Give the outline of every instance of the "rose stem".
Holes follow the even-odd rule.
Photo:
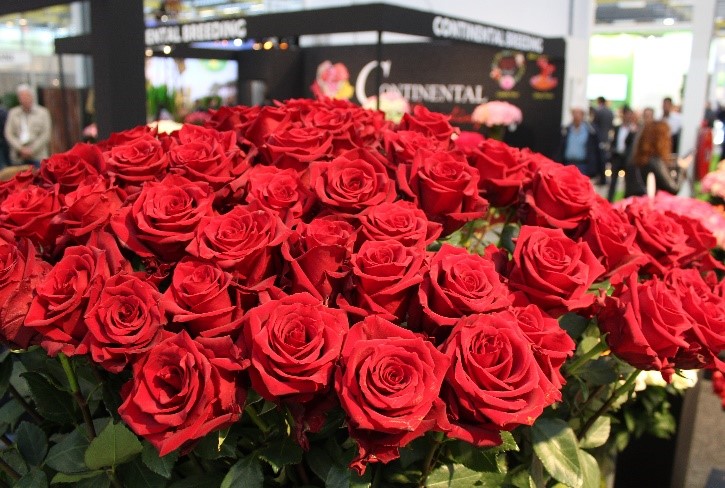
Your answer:
[[[581,405],[577,405],[576,414],[572,415],[575,416],[584,412],[586,408],[591,402],[595,398],[606,388],[606,385],[601,385],[595,389]]]
[[[67,356],[63,353],[59,353],[58,357],[68,380],[73,395],[76,402],[80,408],[88,434],[91,440],[92,440],[97,436],[88,405],[80,389],[78,381],[74,370]]]
[[[44,419],[37,411],[36,409],[27,402],[12,384],[8,384],[8,390],[13,398],[16,400],[37,424],[42,424]]]
[[[587,361],[593,358],[603,352],[607,349],[607,345],[605,340],[602,337],[599,342],[588,351],[576,359],[566,367],[568,375],[574,375],[575,372]]]
[[[444,434],[440,432],[434,432],[432,438],[432,443],[424,461],[422,474],[421,481],[419,486],[424,487],[428,476],[432,469],[435,462],[436,455],[439,451],[439,448],[444,438]]]
[[[252,405],[247,405],[244,410],[249,416],[253,423],[262,431],[265,436],[269,433],[270,429],[268,425],[261,418],[253,407]]]
[[[18,481],[21,477],[21,475],[10,466],[7,462],[0,458],[0,469],[4,472],[11,478],[15,481]]]
[[[607,401],[589,418],[580,431],[577,436],[580,439],[584,438],[590,428],[594,425],[595,421],[607,411],[622,394],[627,393],[635,382],[641,370],[635,369],[621,386],[617,388]]]

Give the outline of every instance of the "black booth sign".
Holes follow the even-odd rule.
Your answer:
[[[545,52],[541,53],[467,44],[434,42],[422,44],[387,44],[382,46],[382,56],[378,59],[377,46],[354,46],[309,48],[304,50],[305,80],[315,93],[349,99],[363,105],[369,97],[375,95],[378,82],[383,99],[386,93],[404,97],[411,105],[422,104],[432,110],[451,115],[454,124],[469,130],[474,129],[469,118],[476,105],[493,100],[506,100],[521,109],[524,121],[512,132],[507,132],[506,141],[517,146],[526,146],[548,155],[552,155],[559,143],[563,86],[564,60],[562,56],[550,56]],[[333,82],[321,87],[322,81],[317,79],[321,66],[336,70],[332,77]]]

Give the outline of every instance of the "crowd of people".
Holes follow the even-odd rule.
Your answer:
[[[590,177],[596,185],[605,186],[610,174],[609,185],[605,195],[612,202],[616,196],[620,176],[624,174],[624,197],[646,195],[648,175],[653,173],[657,189],[677,194],[685,178],[686,171],[692,160],[691,156],[680,158],[676,157],[682,125],[680,113],[676,110],[670,97],[663,98],[661,119],[656,121],[653,108],[649,107],[642,110],[641,114],[626,105],[622,107],[620,116],[616,117],[604,97],[598,97],[596,105],[587,112],[584,107],[571,107],[571,123],[563,129],[558,158],[564,164],[577,166],[582,173]],[[620,122],[615,124],[615,118]]]

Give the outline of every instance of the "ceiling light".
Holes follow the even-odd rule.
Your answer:
[[[272,41],[266,41],[263,46],[265,50],[269,50],[273,48],[273,44],[274,45]]]
[[[675,24],[675,19],[673,18],[666,18],[661,22],[666,26],[671,26]]]
[[[170,45],[165,45],[163,48],[163,53],[167,55],[168,55],[171,53],[172,49]]]
[[[239,47],[243,45],[243,40],[239,38],[237,38],[233,40],[234,47],[235,46]]]
[[[153,50],[149,48],[145,50],[145,56],[147,57],[151,57],[153,54]]]
[[[18,24],[21,26],[26,26],[27,24],[27,19],[21,18],[20,20],[19,18]]]

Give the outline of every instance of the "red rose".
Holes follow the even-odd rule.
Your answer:
[[[332,136],[328,131],[315,127],[299,127],[273,133],[267,140],[265,144],[260,148],[260,155],[265,163],[284,169],[289,168],[299,172],[305,171],[311,162],[327,158],[332,152]]]
[[[14,236],[8,231],[0,229],[0,340],[5,345],[26,349],[34,340],[36,333],[34,329],[26,328],[23,324],[31,303],[34,290],[51,268],[49,264],[37,258],[35,249],[29,239],[20,239],[16,245]]]
[[[451,144],[449,140],[442,141],[417,131],[401,130],[396,131],[390,130],[383,133],[383,137],[385,149],[389,162],[389,166],[395,171],[399,165],[404,165],[411,166],[415,156],[419,149],[424,149],[434,152],[441,152],[451,150]]]
[[[179,130],[172,133],[170,137],[179,144],[200,143],[209,146],[213,146],[218,145],[223,152],[228,154],[238,152],[235,133],[231,129],[223,130],[218,130],[199,126],[192,124],[184,124]]]
[[[666,214],[671,217],[681,225],[687,238],[686,244],[694,250],[688,255],[683,257],[682,264],[700,269],[714,269],[725,270],[722,264],[712,257],[711,251],[717,247],[717,240],[711,231],[706,228],[700,221],[687,216],[673,213],[668,211]]]
[[[69,151],[52,155],[41,163],[40,177],[50,185],[58,184],[60,193],[67,193],[72,191],[88,177],[94,177],[105,171],[105,161],[102,153],[97,146],[83,143],[78,143]]]
[[[538,306],[529,303],[529,305],[512,307],[510,310],[516,318],[518,326],[531,342],[534,356],[542,370],[556,390],[554,394],[556,402],[561,400],[561,388],[567,382],[559,370],[566,360],[573,355],[576,345],[567,332],[560,327],[557,320],[542,312]]]
[[[183,176],[191,181],[207,182],[221,198],[227,195],[232,189],[227,186],[248,169],[249,164],[240,149],[235,144],[232,148],[228,148],[228,141],[221,142],[214,140],[207,142],[203,140],[199,142],[189,142],[172,144],[167,153],[170,164],[170,171]]]
[[[418,247],[430,244],[440,236],[442,229],[440,224],[429,221],[424,212],[411,202],[399,200],[391,203],[385,203],[368,208],[357,216],[360,223],[360,240],[384,240],[391,239],[398,240],[401,244],[411,247]]]
[[[193,340],[183,331],[160,342],[133,364],[133,379],[124,385],[121,391],[123,402],[118,411],[125,423],[135,432],[150,442],[162,456],[183,447],[213,431],[229,427],[239,419],[246,394],[236,383],[236,378],[244,366],[242,362],[230,359],[229,354],[234,348],[230,338]]]
[[[132,205],[121,208],[112,218],[111,226],[118,239],[123,245],[143,258],[157,258],[162,261],[171,262],[179,260],[184,255],[184,249],[193,238],[197,227],[203,218],[213,214],[212,205],[215,196],[208,184],[190,181],[180,176],[169,174],[161,182],[147,182]]]
[[[108,139],[99,142],[95,145],[103,152],[108,151],[111,147],[121,145],[139,138],[147,136],[155,137],[157,134],[156,128],[152,128],[147,125],[140,125],[133,128],[122,131],[112,133]]]
[[[48,246],[54,242],[57,230],[49,224],[53,218],[60,210],[59,198],[57,185],[48,190],[34,185],[29,185],[10,194],[0,203],[0,227],[12,230],[17,237],[29,237],[33,242]]]
[[[453,360],[442,389],[442,399],[446,403],[450,425],[449,437],[460,439],[480,447],[500,444],[499,430],[511,430],[520,425],[532,425],[546,407],[555,402],[556,390],[538,364],[532,350],[530,341],[517,325],[516,317],[510,312],[504,311],[491,314],[479,314],[461,318],[440,350]]]
[[[458,129],[451,126],[449,122],[450,117],[439,113],[429,111],[427,108],[421,105],[417,105],[413,107],[413,114],[404,114],[399,126],[399,130],[407,130],[420,132],[427,136],[443,141],[450,141],[451,135],[458,132]]]
[[[86,236],[93,231],[104,227],[109,222],[111,217],[122,207],[125,195],[114,183],[101,176],[95,176],[87,179],[79,184],[75,190],[65,195],[63,208],[61,212],[53,218],[52,224],[63,228],[65,233],[75,238]]]
[[[131,274],[120,274],[109,278],[104,284],[96,283],[90,294],[85,320],[88,330],[86,337],[89,352],[94,361],[110,372],[119,373],[139,355],[149,350],[161,339],[162,327],[166,322],[163,310],[160,305],[160,294],[154,286]]]
[[[565,166],[557,164],[552,164],[544,167],[535,172],[531,182],[525,190],[523,201],[523,222],[529,225],[558,228],[568,231],[575,229],[589,217],[596,198],[596,194],[589,178],[581,174],[575,166]]]
[[[232,298],[230,294],[232,283],[232,276],[220,268],[213,262],[208,263],[185,257],[177,265],[174,270],[171,284],[164,294],[162,303],[172,318],[172,322],[182,324],[187,331],[193,336],[219,336],[228,334],[238,328],[243,310],[232,303]]]
[[[688,244],[689,237],[680,223],[670,213],[666,214],[654,210],[648,202],[635,202],[626,207],[625,212],[629,219],[636,229],[636,243],[649,260],[644,269],[650,273],[664,274],[668,269],[678,266],[684,262],[695,251]]]
[[[68,247],[62,258],[50,271],[36,288],[34,297],[25,320],[25,326],[32,328],[42,335],[41,345],[51,357],[61,352],[69,356],[86,353],[87,347],[82,343],[87,333],[87,326],[84,318],[91,291],[96,286],[100,286],[111,276],[104,252],[98,249],[81,246]]]
[[[12,178],[6,181],[0,181],[0,202],[4,201],[10,194],[22,189],[27,188],[32,185],[35,177],[33,170],[27,170],[15,174]]]
[[[337,299],[341,308],[358,315],[378,314],[388,320],[398,321],[402,320],[408,308],[410,300],[416,291],[416,286],[422,281],[421,268],[424,257],[424,248],[410,248],[394,240],[366,241],[351,258],[351,264],[353,276],[344,295]]]
[[[232,131],[236,136],[237,142],[245,147],[249,145],[249,141],[246,138],[246,133],[248,129],[256,119],[263,107],[259,106],[255,106],[251,107],[243,106],[228,107],[224,106],[217,110],[210,110],[210,119],[206,122],[205,126],[221,131]]]
[[[321,300],[327,300],[340,291],[341,281],[347,274],[342,265],[349,260],[355,235],[353,226],[342,220],[332,217],[314,218],[310,224],[299,223],[288,239],[282,243],[281,249],[282,255],[290,269],[291,290],[295,293],[300,292],[307,292]]]
[[[443,244],[439,251],[433,255],[418,292],[418,298],[422,313],[420,325],[430,333],[440,332],[439,327],[450,328],[463,316],[475,313],[485,313],[506,309],[511,303],[508,288],[503,284],[492,260],[470,253],[465,249]]]
[[[384,158],[378,154],[364,149],[358,149],[344,153],[330,162],[314,162],[310,168],[310,180],[321,203],[334,212],[345,214],[357,214],[366,208],[395,200],[396,196],[395,182],[389,179],[385,165]]]
[[[624,277],[639,269],[647,260],[635,242],[636,238],[636,230],[622,210],[613,208],[609,203],[599,202],[593,207],[592,216],[582,236],[582,240],[586,242],[594,254],[605,268],[607,272],[601,277],[611,279],[612,283],[617,283]]]
[[[277,132],[283,132],[293,127],[292,122],[292,111],[285,107],[273,106],[264,106],[255,114],[255,118],[248,127],[244,136],[248,140],[257,148],[260,149],[270,136]]]
[[[290,232],[276,214],[266,209],[257,209],[252,206],[236,206],[232,211],[222,215],[204,217],[187,249],[187,253],[205,260],[214,262],[223,269],[231,272],[245,285],[253,286],[271,275],[279,266],[278,250],[281,243],[286,240]]]
[[[565,312],[587,307],[594,302],[595,295],[586,293],[588,289],[605,270],[585,242],[575,242],[565,236],[561,229],[551,229],[529,226],[522,226],[513,255],[513,267],[509,276],[509,286],[524,293],[530,301],[555,316]]]
[[[246,183],[246,199],[248,203],[256,202],[261,206],[277,212],[282,220],[289,225],[307,216],[315,202],[315,196],[302,182],[297,172],[292,169],[281,169],[274,167],[258,165],[254,167],[245,175]]]
[[[435,153],[422,149],[417,152],[409,173],[407,167],[402,165],[398,167],[398,183],[402,191],[411,197],[431,220],[443,222],[443,235],[447,235],[459,228],[467,222],[484,216],[488,207],[488,202],[479,196],[477,184],[479,177],[476,169],[469,166],[462,153],[456,152],[441,152]]]
[[[331,135],[331,154],[335,156],[345,151],[361,146],[362,144],[355,132],[353,112],[343,109],[335,109],[319,108],[303,115],[302,120],[306,127],[315,127]]]
[[[684,336],[687,330],[692,327],[692,321],[683,308],[678,295],[663,282],[656,277],[643,283],[637,283],[637,274],[632,274],[617,288],[612,296],[605,298],[604,305],[598,316],[598,321],[601,331],[608,334],[606,340],[613,353],[626,362],[639,369],[662,371],[666,380],[674,371],[674,359],[681,348],[687,349],[689,345]]]
[[[432,344],[408,330],[399,327],[376,316],[370,316],[350,329],[343,347],[340,365],[335,374],[335,387],[341,404],[347,415],[350,434],[358,442],[359,452],[350,465],[362,475],[368,462],[388,462],[399,457],[399,449],[439,425],[444,407],[438,397],[442,382],[450,363],[449,358],[435,349]]]
[[[511,147],[504,143],[493,139],[486,139],[466,155],[470,164],[478,170],[480,178],[478,184],[483,196],[495,207],[504,207],[514,204],[518,199],[520,190],[530,177],[527,161],[521,155],[521,150]]]
[[[252,387],[264,398],[270,401],[291,400],[297,402],[308,402],[317,395],[325,392],[331,384],[333,370],[340,355],[344,338],[349,328],[346,313],[338,309],[332,309],[323,305],[321,301],[306,292],[270,301],[248,311],[244,317],[243,340],[250,359],[249,373]]]
[[[146,133],[134,139],[113,146],[103,154],[107,161],[108,174],[116,177],[121,186],[136,188],[145,182],[153,180],[159,175],[163,174],[168,167],[169,161],[160,141],[150,134]]]

